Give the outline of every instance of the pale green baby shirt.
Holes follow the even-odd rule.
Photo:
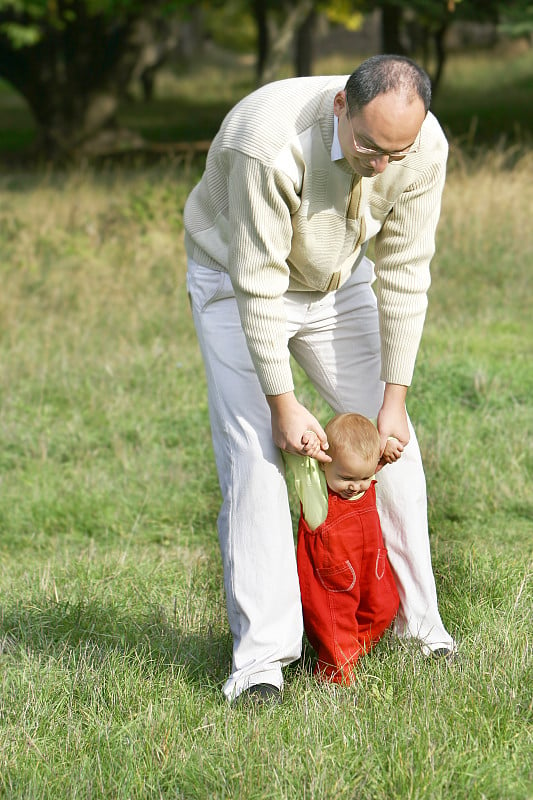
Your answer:
[[[324,473],[320,468],[317,460],[306,456],[301,456],[283,451],[283,458],[294,476],[295,488],[302,505],[304,518],[312,530],[318,527],[326,519],[328,511],[328,489]]]
[[[305,456],[301,456],[283,451],[282,454],[286,464],[291,471],[294,477],[295,488],[302,505],[302,510],[304,518],[312,531],[326,520],[328,512],[328,488],[324,473],[316,459]],[[360,492],[350,500],[356,500],[363,496],[364,492]]]

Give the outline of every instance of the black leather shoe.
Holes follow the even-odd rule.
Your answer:
[[[457,653],[455,649],[446,647],[440,647],[442,648],[437,648],[430,653],[430,658],[437,660],[444,660],[448,662],[451,662],[455,660],[457,656]]]
[[[277,687],[271,684],[265,683],[258,683],[247,688],[236,698],[235,703],[238,706],[248,706],[279,705],[282,699],[281,690]]]

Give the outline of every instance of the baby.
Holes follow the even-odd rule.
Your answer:
[[[360,655],[367,653],[392,622],[398,610],[399,598],[384,544],[376,505],[375,474],[381,458],[382,463],[396,460],[402,454],[396,439],[388,442],[385,454],[380,454],[380,441],[377,429],[369,419],[356,413],[336,415],[325,427],[329,445],[330,463],[320,463],[311,458],[284,453],[285,461],[294,473],[296,489],[302,503],[298,531],[297,560],[306,635],[318,656],[315,673],[319,678],[338,683],[349,684],[354,680],[354,667]]]

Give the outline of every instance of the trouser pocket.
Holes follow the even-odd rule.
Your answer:
[[[234,293],[230,277],[228,273],[203,266],[189,259],[187,277],[187,289],[191,305],[198,312],[203,312],[211,305],[219,300],[226,299],[234,296]]]

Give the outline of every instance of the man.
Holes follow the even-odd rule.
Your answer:
[[[282,667],[301,656],[302,616],[290,513],[280,449],[328,461],[326,436],[318,420],[296,399],[289,358],[291,353],[336,413],[352,411],[377,419],[382,449],[390,435],[401,441],[401,458],[380,472],[378,503],[384,536],[401,598],[396,633],[420,639],[425,654],[451,655],[456,645],[443,626],[438,609],[428,538],[425,480],[419,449],[404,406],[423,327],[447,155],[447,141],[429,108],[431,91],[428,75],[409,59],[385,55],[367,59],[349,78],[336,76],[291,79],[268,84],[240,101],[226,117],[210,148],[204,175],[188,199],[185,210],[186,245],[189,260],[188,283],[193,315],[206,369],[212,436],[223,501],[218,523],[229,622],[233,638],[233,665],[223,692],[231,702],[245,691],[250,698],[278,700],[283,684]],[[365,255],[370,239],[375,239],[375,293],[372,288],[374,265]]]

